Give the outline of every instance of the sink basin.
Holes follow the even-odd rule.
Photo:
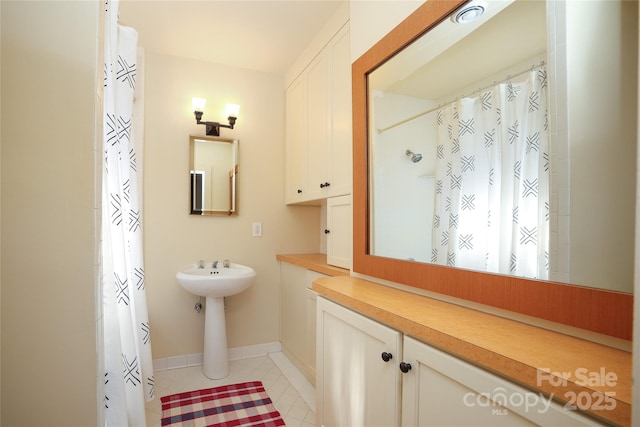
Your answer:
[[[177,272],[176,277],[180,284],[189,292],[201,297],[206,297],[203,363],[203,374],[210,379],[223,379],[229,374],[228,351],[226,333],[224,297],[231,296],[242,292],[249,287],[256,274],[252,268],[239,264],[232,263],[227,267],[220,266],[216,268],[210,267],[200,268],[195,264],[186,267]]]
[[[221,267],[215,268],[211,267],[199,268],[194,264],[180,270],[176,275],[179,282],[187,291],[193,294],[204,297],[216,297],[218,298],[231,296],[240,293],[248,288],[256,274],[252,268],[239,264],[231,263],[229,268]]]

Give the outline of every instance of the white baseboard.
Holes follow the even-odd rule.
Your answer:
[[[269,353],[269,356],[294,388],[307,404],[315,413],[316,410],[316,395],[315,388],[290,360],[287,357],[284,353],[280,352]]]
[[[230,348],[228,350],[229,360],[235,360],[247,358],[267,355],[271,353],[276,353],[281,352],[281,342],[272,342],[269,343]],[[197,353],[170,357],[162,359],[154,359],[153,362],[154,371],[162,371],[172,369],[176,369],[194,366],[198,366],[203,364],[203,353]]]

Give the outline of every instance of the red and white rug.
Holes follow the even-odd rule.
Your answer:
[[[162,426],[188,426],[192,427],[209,426],[233,427],[238,426],[284,426],[285,424],[266,392],[260,381],[255,381],[169,395],[161,398],[162,408]]]

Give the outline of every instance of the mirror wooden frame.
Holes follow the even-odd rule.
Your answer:
[[[194,210],[192,205],[193,201],[193,192],[192,183],[190,182],[189,195],[189,214],[196,216],[239,216],[237,203],[238,199],[238,159],[236,155],[234,168],[229,171],[229,194],[230,198],[229,202],[230,210]],[[234,145],[239,153],[239,140],[221,137],[197,135],[189,135],[189,168],[192,172],[194,168],[195,146],[195,141],[202,141],[226,143]],[[190,181],[194,179],[190,175]]]
[[[353,124],[353,163],[354,171],[353,194],[353,272],[360,274],[501,309],[630,341],[632,337],[633,311],[633,295],[625,293],[554,282],[534,280],[465,270],[442,266],[374,256],[369,254],[369,206],[368,109],[367,78],[370,73],[420,36],[439,23],[466,2],[458,0],[431,0],[426,2],[352,64]]]

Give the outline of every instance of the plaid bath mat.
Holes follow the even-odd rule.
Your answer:
[[[182,393],[162,397],[162,426],[219,426],[223,427],[240,426],[284,426],[285,424],[266,392],[260,380]]]

